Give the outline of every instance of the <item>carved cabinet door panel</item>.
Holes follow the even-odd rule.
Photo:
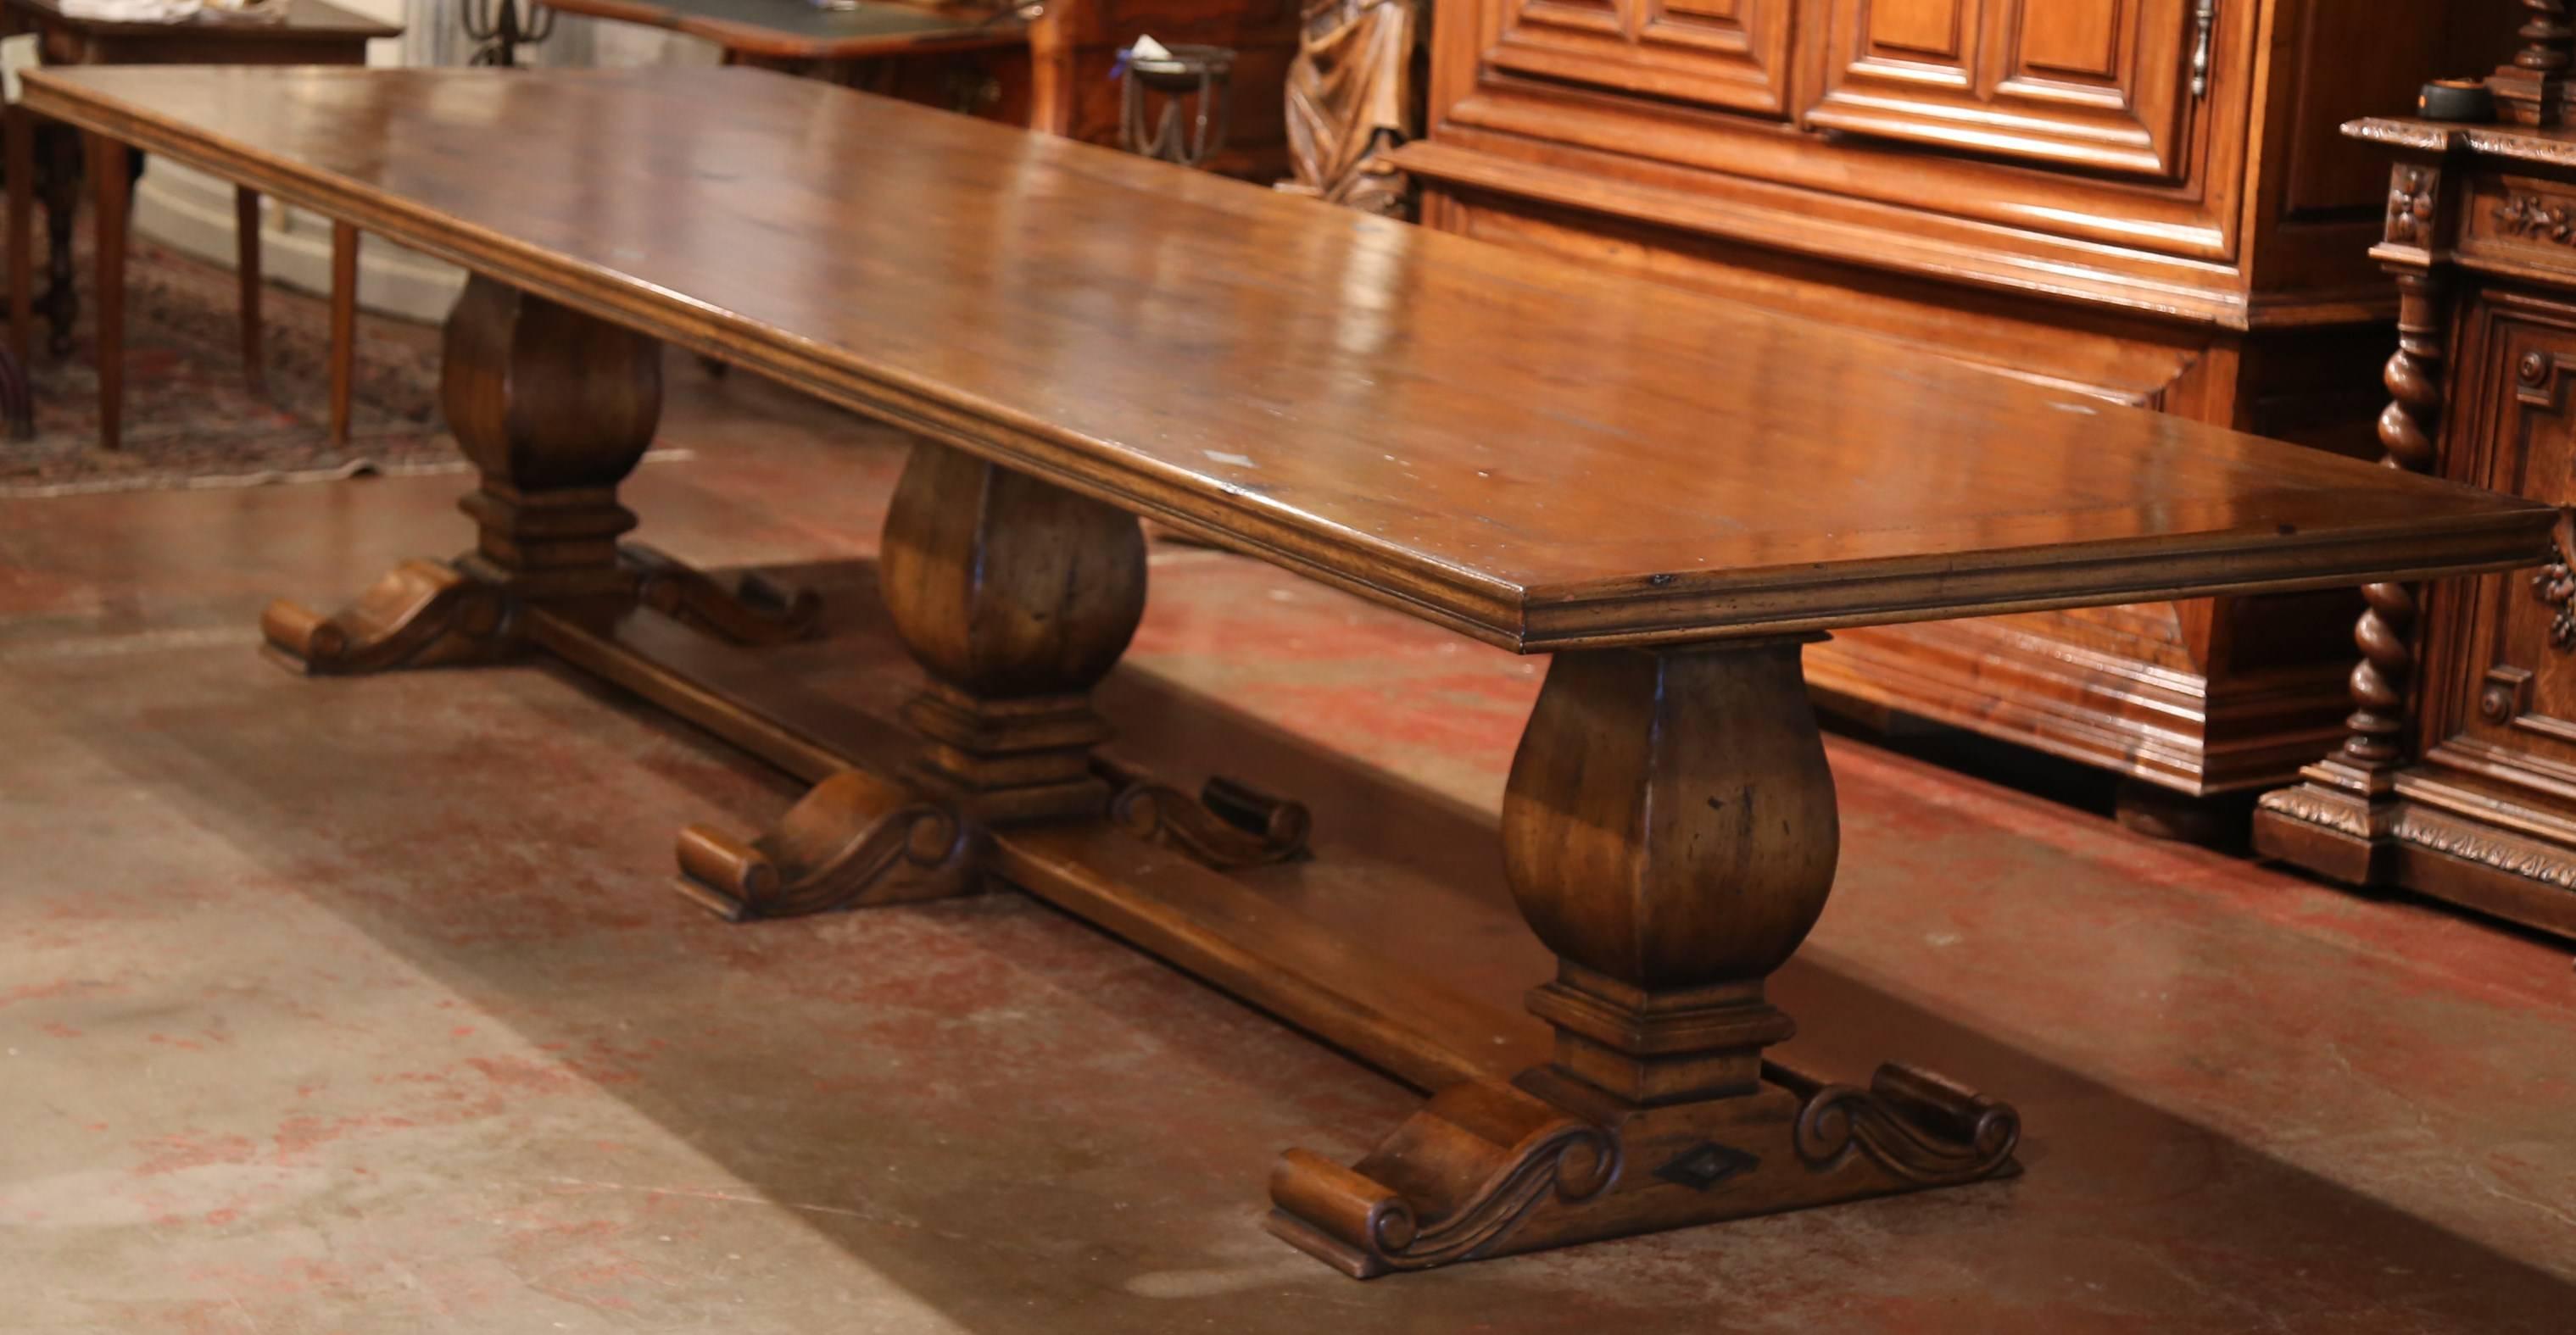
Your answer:
[[[2562,518],[2560,566],[2437,584],[2428,593],[2422,716],[2432,761],[2498,782],[2565,795],[2576,791],[2576,608],[2576,583],[2564,564],[2571,528]],[[2459,344],[2444,471],[2454,478],[2565,506],[2576,505],[2576,305],[2508,292],[2490,292],[2468,306]]]
[[[1674,102],[1698,104],[1743,113],[1785,117],[1789,109],[1788,76],[1796,6],[1793,0],[1499,0],[1500,27],[1482,56],[1489,67],[1529,77],[1582,84]]]
[[[1820,95],[1803,117],[1810,126],[1946,147],[1954,150],[2168,181],[2187,176],[2192,115],[2211,66],[2214,8],[2200,0],[1831,0]]]

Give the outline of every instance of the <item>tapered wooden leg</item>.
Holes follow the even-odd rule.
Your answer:
[[[263,348],[261,194],[245,185],[236,189],[237,277],[239,300],[240,339],[246,385],[254,395],[266,395]]]
[[[1791,1036],[1793,1023],[1764,998],[1764,980],[1792,955],[1826,904],[1838,855],[1835,793],[1792,641],[1682,650],[1569,652],[1556,657],[1511,771],[1502,817],[1507,880],[1528,924],[1561,961],[1558,979],[1532,992],[1529,1007],[1557,1032],[1554,1059],[1509,1083],[1477,1082],[1446,1089],[1354,1167],[1291,1149],[1273,1171],[1273,1232],[1357,1277],[1961,1182],[2009,1171],[2019,1123],[2011,1109],[1911,1067],[1883,1066],[1868,1087],[1824,1083],[1764,1060],[1762,1050]]]
[[[28,366],[32,353],[34,299],[33,286],[33,211],[35,184],[34,122],[31,113],[12,103],[0,111],[0,136],[5,136],[5,164],[8,215],[9,351],[21,367]]]
[[[359,245],[358,229],[344,222],[333,223],[331,263],[332,275],[329,303],[329,439],[333,444],[346,446],[350,439],[354,389]]]
[[[915,856],[936,829],[978,830],[1037,821],[1105,819],[1113,789],[1096,769],[1094,750],[1111,732],[1090,701],[1091,688],[1114,666],[1142,616],[1146,549],[1134,515],[940,445],[918,442],[890,506],[879,562],[884,597],[897,633],[932,681],[903,711],[922,743],[918,761],[893,784],[841,778],[820,784],[771,834],[748,842],[699,826],[684,832],[678,853],[685,890],[733,918],[766,917],[922,897],[918,878],[932,874],[940,891],[973,887],[972,865]]]
[[[129,148],[111,137],[94,133],[86,135],[94,202],[97,276],[96,353],[100,408],[100,446],[106,450],[121,448],[124,303],[124,276],[130,195]]]
[[[477,547],[454,563],[413,561],[399,567],[348,609],[329,617],[281,600],[262,619],[272,657],[307,673],[343,674],[501,659],[519,649],[520,609],[534,604],[584,626],[602,630],[638,604],[654,607],[699,630],[738,642],[771,643],[808,636],[820,627],[815,600],[753,580],[732,590],[656,551],[621,548],[618,539],[636,524],[616,492],[652,442],[660,411],[662,351],[658,341],[477,275],[471,278],[444,326],[442,396],[445,419],[481,480],[459,505],[478,525]]]
[[[44,304],[49,326],[49,349],[56,358],[70,355],[79,305],[73,258],[73,234],[85,166],[86,150],[82,133],[69,127],[53,123],[36,136],[47,166],[42,181],[48,241],[48,284]]]

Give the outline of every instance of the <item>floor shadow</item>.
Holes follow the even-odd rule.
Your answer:
[[[532,1043],[575,1050],[621,1025],[655,1034],[661,1047],[601,1086],[772,1200],[853,1207],[799,1212],[803,1224],[967,1328],[996,1335],[1094,1330],[1566,1330],[1613,1320],[1625,1331],[1701,1331],[1779,1321],[1822,1329],[2563,1329],[2576,1289],[2547,1272],[2297,1165],[1867,983],[1812,952],[1780,976],[1777,994],[1801,1021],[1798,1055],[1855,1073],[1899,1054],[2015,1102],[2028,1118],[2027,1175],[2016,1181],[1481,1265],[1360,1288],[1278,1251],[1257,1229],[1264,1172],[1286,1143],[1350,1155],[1418,1101],[1050,911],[1008,896],[742,929],[712,923],[666,890],[665,849],[681,819],[764,823],[795,788],[699,733],[548,670],[511,669],[327,683],[270,682],[260,664],[202,654],[163,661],[173,689],[139,728],[87,728],[84,740],[117,769]],[[1320,864],[1351,846],[1409,869],[1405,893],[1502,894],[1493,818],[1248,717],[1225,702],[1130,666],[1103,693],[1127,749],[1154,764],[1252,777],[1314,805]],[[862,564],[771,572],[830,590],[844,630],[881,624]],[[1486,986],[1515,988],[1544,961],[1527,942],[1473,946]],[[1849,847],[1842,895],[1878,906],[1909,892],[1871,869],[1882,848]],[[842,669],[899,692],[900,656],[853,644]],[[1996,962],[2002,970],[2082,970],[2072,955]],[[1432,948],[1391,930],[1379,949]]]

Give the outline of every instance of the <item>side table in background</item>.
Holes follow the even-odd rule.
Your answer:
[[[272,0],[256,18],[203,9],[187,21],[146,24],[66,15],[58,0],[0,0],[0,31],[36,34],[41,64],[363,65],[368,41],[400,36],[402,29],[314,0]],[[7,348],[23,368],[31,357],[33,337],[32,213],[41,151],[50,247],[50,283],[45,304],[55,356],[68,353],[77,307],[72,278],[71,240],[81,178],[90,177],[97,200],[98,276],[102,288],[123,284],[131,152],[115,141],[93,138],[84,150],[80,136],[11,107],[5,119],[10,304]],[[346,224],[334,224],[331,285],[330,432],[334,442],[347,441],[353,380],[357,232]],[[255,390],[264,388],[260,309],[261,267],[258,193],[244,188],[236,191],[241,332],[246,375]],[[120,444],[123,370],[122,302],[100,302],[98,337],[101,446],[112,450]]]

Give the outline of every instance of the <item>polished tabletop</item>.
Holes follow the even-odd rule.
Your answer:
[[[29,105],[678,343],[725,356],[916,430],[1514,648],[1685,640],[2535,563],[2546,558],[2554,509],[1974,370],[1859,333],[1352,212],[1093,147],[820,84],[741,69],[560,71],[94,68],[29,74]]]

